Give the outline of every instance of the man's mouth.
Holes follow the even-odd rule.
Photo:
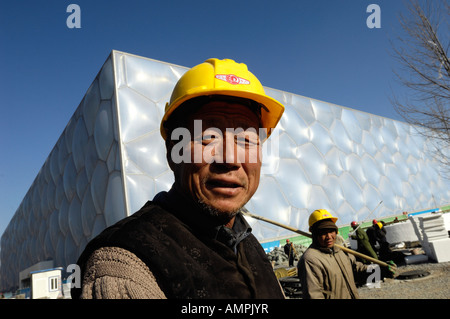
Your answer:
[[[230,181],[220,180],[208,180],[206,183],[207,188],[230,188],[232,189],[241,187],[242,186],[238,183]]]

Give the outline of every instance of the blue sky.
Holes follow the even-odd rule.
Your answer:
[[[274,0],[180,1],[166,0],[162,1],[112,0],[108,1],[62,0],[2,0],[0,6],[0,236],[6,227],[97,73],[113,49],[189,67],[196,65],[211,57],[229,58],[246,63],[263,85],[395,119],[400,119],[393,109],[389,99],[392,91],[402,92],[392,71],[396,65],[389,40],[395,40],[395,34],[399,32],[398,14],[405,10],[402,0]],[[71,29],[66,26],[67,8],[72,3],[81,7],[81,29]],[[368,28],[365,21],[369,15],[366,11],[369,4],[378,4],[381,10],[381,28]]]

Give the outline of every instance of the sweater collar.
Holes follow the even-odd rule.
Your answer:
[[[322,247],[318,245],[318,244],[313,241],[313,242],[310,246],[310,247],[318,250],[324,253],[331,254],[337,253],[337,252],[341,250],[340,248],[335,245],[333,247],[329,248]]]

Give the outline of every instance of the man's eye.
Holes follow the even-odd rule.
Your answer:
[[[202,142],[205,143],[210,143],[216,141],[218,138],[218,136],[213,134],[209,134],[207,135],[203,135],[202,138]]]
[[[236,139],[236,143],[243,146],[254,147],[258,145],[258,140],[253,138],[245,137],[241,137],[237,136]]]

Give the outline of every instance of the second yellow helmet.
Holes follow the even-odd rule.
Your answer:
[[[321,220],[327,219],[331,219],[335,224],[338,219],[338,218],[333,216],[325,209],[320,209],[316,210],[310,215],[308,223],[309,223],[309,228],[311,232],[311,227],[317,222]]]

